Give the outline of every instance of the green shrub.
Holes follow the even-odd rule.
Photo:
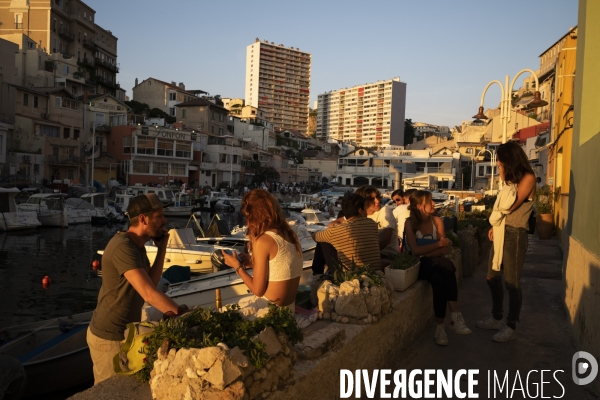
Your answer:
[[[460,242],[458,236],[451,231],[446,233],[447,238],[451,241],[453,247],[461,248],[460,247]]]
[[[244,320],[238,311],[239,305],[227,306],[227,311],[221,312],[200,308],[195,309],[183,317],[161,321],[152,334],[149,335],[141,352],[145,353],[144,368],[136,373],[137,378],[144,382],[149,381],[154,362],[157,358],[157,352],[167,338],[170,348],[200,348],[216,346],[219,342],[225,343],[230,349],[239,346],[241,350],[245,351],[250,363],[258,370],[264,366],[268,358],[264,344],[254,341],[253,338],[268,326],[272,326],[277,333],[283,333],[293,345],[303,339],[302,333],[290,311],[287,307],[279,307],[270,303],[268,313],[263,317],[250,321]]]
[[[402,252],[393,259],[391,264],[388,268],[400,270],[405,270],[413,266],[419,262],[419,257],[413,255],[406,252]]]
[[[534,203],[537,214],[553,214],[553,203],[556,199],[557,195],[557,192],[552,192],[550,186],[544,185],[543,187],[536,189]]]
[[[381,277],[367,265],[363,266],[358,266],[353,260],[348,267],[339,261],[331,260],[328,264],[333,270],[333,283],[338,286],[342,283],[356,279],[360,281],[363,275],[369,278],[375,286],[384,286],[384,283]]]

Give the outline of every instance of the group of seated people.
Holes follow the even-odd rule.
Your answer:
[[[408,202],[411,195],[418,190],[410,189],[405,192],[399,189],[394,191],[391,196],[394,207],[388,205],[382,206],[382,197],[378,189],[373,186],[363,186],[354,193],[346,195],[342,200],[342,208],[336,220],[330,223],[328,229],[316,233],[314,238],[317,243],[312,268],[314,274],[323,274],[326,267],[333,267],[329,264],[340,262],[348,267],[352,262],[361,266],[367,265],[374,270],[380,270],[390,265],[391,261],[402,249],[401,245],[403,241],[405,220],[409,218]]]

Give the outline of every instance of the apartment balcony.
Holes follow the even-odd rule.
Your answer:
[[[98,58],[95,59],[97,65],[101,65],[106,68],[116,73],[120,72],[119,71],[119,64],[113,64],[106,60],[102,60]]]
[[[92,122],[90,124],[90,132],[91,132],[95,129],[96,132],[109,132],[112,130],[111,129],[110,125],[106,124],[103,124]]]
[[[78,64],[84,67],[90,68],[94,68],[95,67],[94,62],[86,57],[83,57],[79,62],[78,60]]]
[[[83,46],[86,47],[91,48],[89,49],[96,50],[97,48],[97,44],[93,41],[89,39],[84,39],[83,42]]]
[[[59,28],[58,32],[59,36],[60,36],[68,40],[69,41],[74,41],[74,35],[71,33],[70,33],[69,29],[62,27],[64,28]]]
[[[21,22],[15,22],[15,29],[23,29],[23,23]]]
[[[64,50],[60,52],[65,59],[69,59],[73,57],[73,54],[69,53],[68,50]]]
[[[55,67],[55,63],[54,61],[46,60],[44,66],[44,70],[49,72],[53,72]]]
[[[50,166],[72,166],[79,165],[81,161],[85,161],[80,157],[71,156],[61,157],[55,156],[46,157]]]

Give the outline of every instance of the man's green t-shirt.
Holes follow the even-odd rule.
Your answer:
[[[150,266],[145,247],[139,248],[127,232],[118,232],[109,242],[104,251],[102,259],[102,284],[98,298],[98,303],[90,324],[90,329],[93,334],[105,340],[123,340],[126,325],[131,322],[139,322],[141,318],[141,311],[144,301],[124,275],[127,271],[142,267],[148,273]]]

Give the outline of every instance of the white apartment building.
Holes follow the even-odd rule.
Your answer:
[[[261,109],[265,114],[265,119],[272,122],[276,131],[288,129],[306,132],[308,127],[309,100],[311,67],[311,54],[301,51],[297,48],[287,47],[281,44],[276,45],[267,41],[261,41],[257,38],[255,42],[247,47],[246,66],[245,104]]]
[[[345,142],[353,142],[360,146],[369,147],[381,147],[389,145],[404,146],[404,132],[406,93],[406,84],[397,77],[392,79],[369,84],[359,85],[318,95],[317,126],[316,134],[318,138],[327,139],[333,139]]]

